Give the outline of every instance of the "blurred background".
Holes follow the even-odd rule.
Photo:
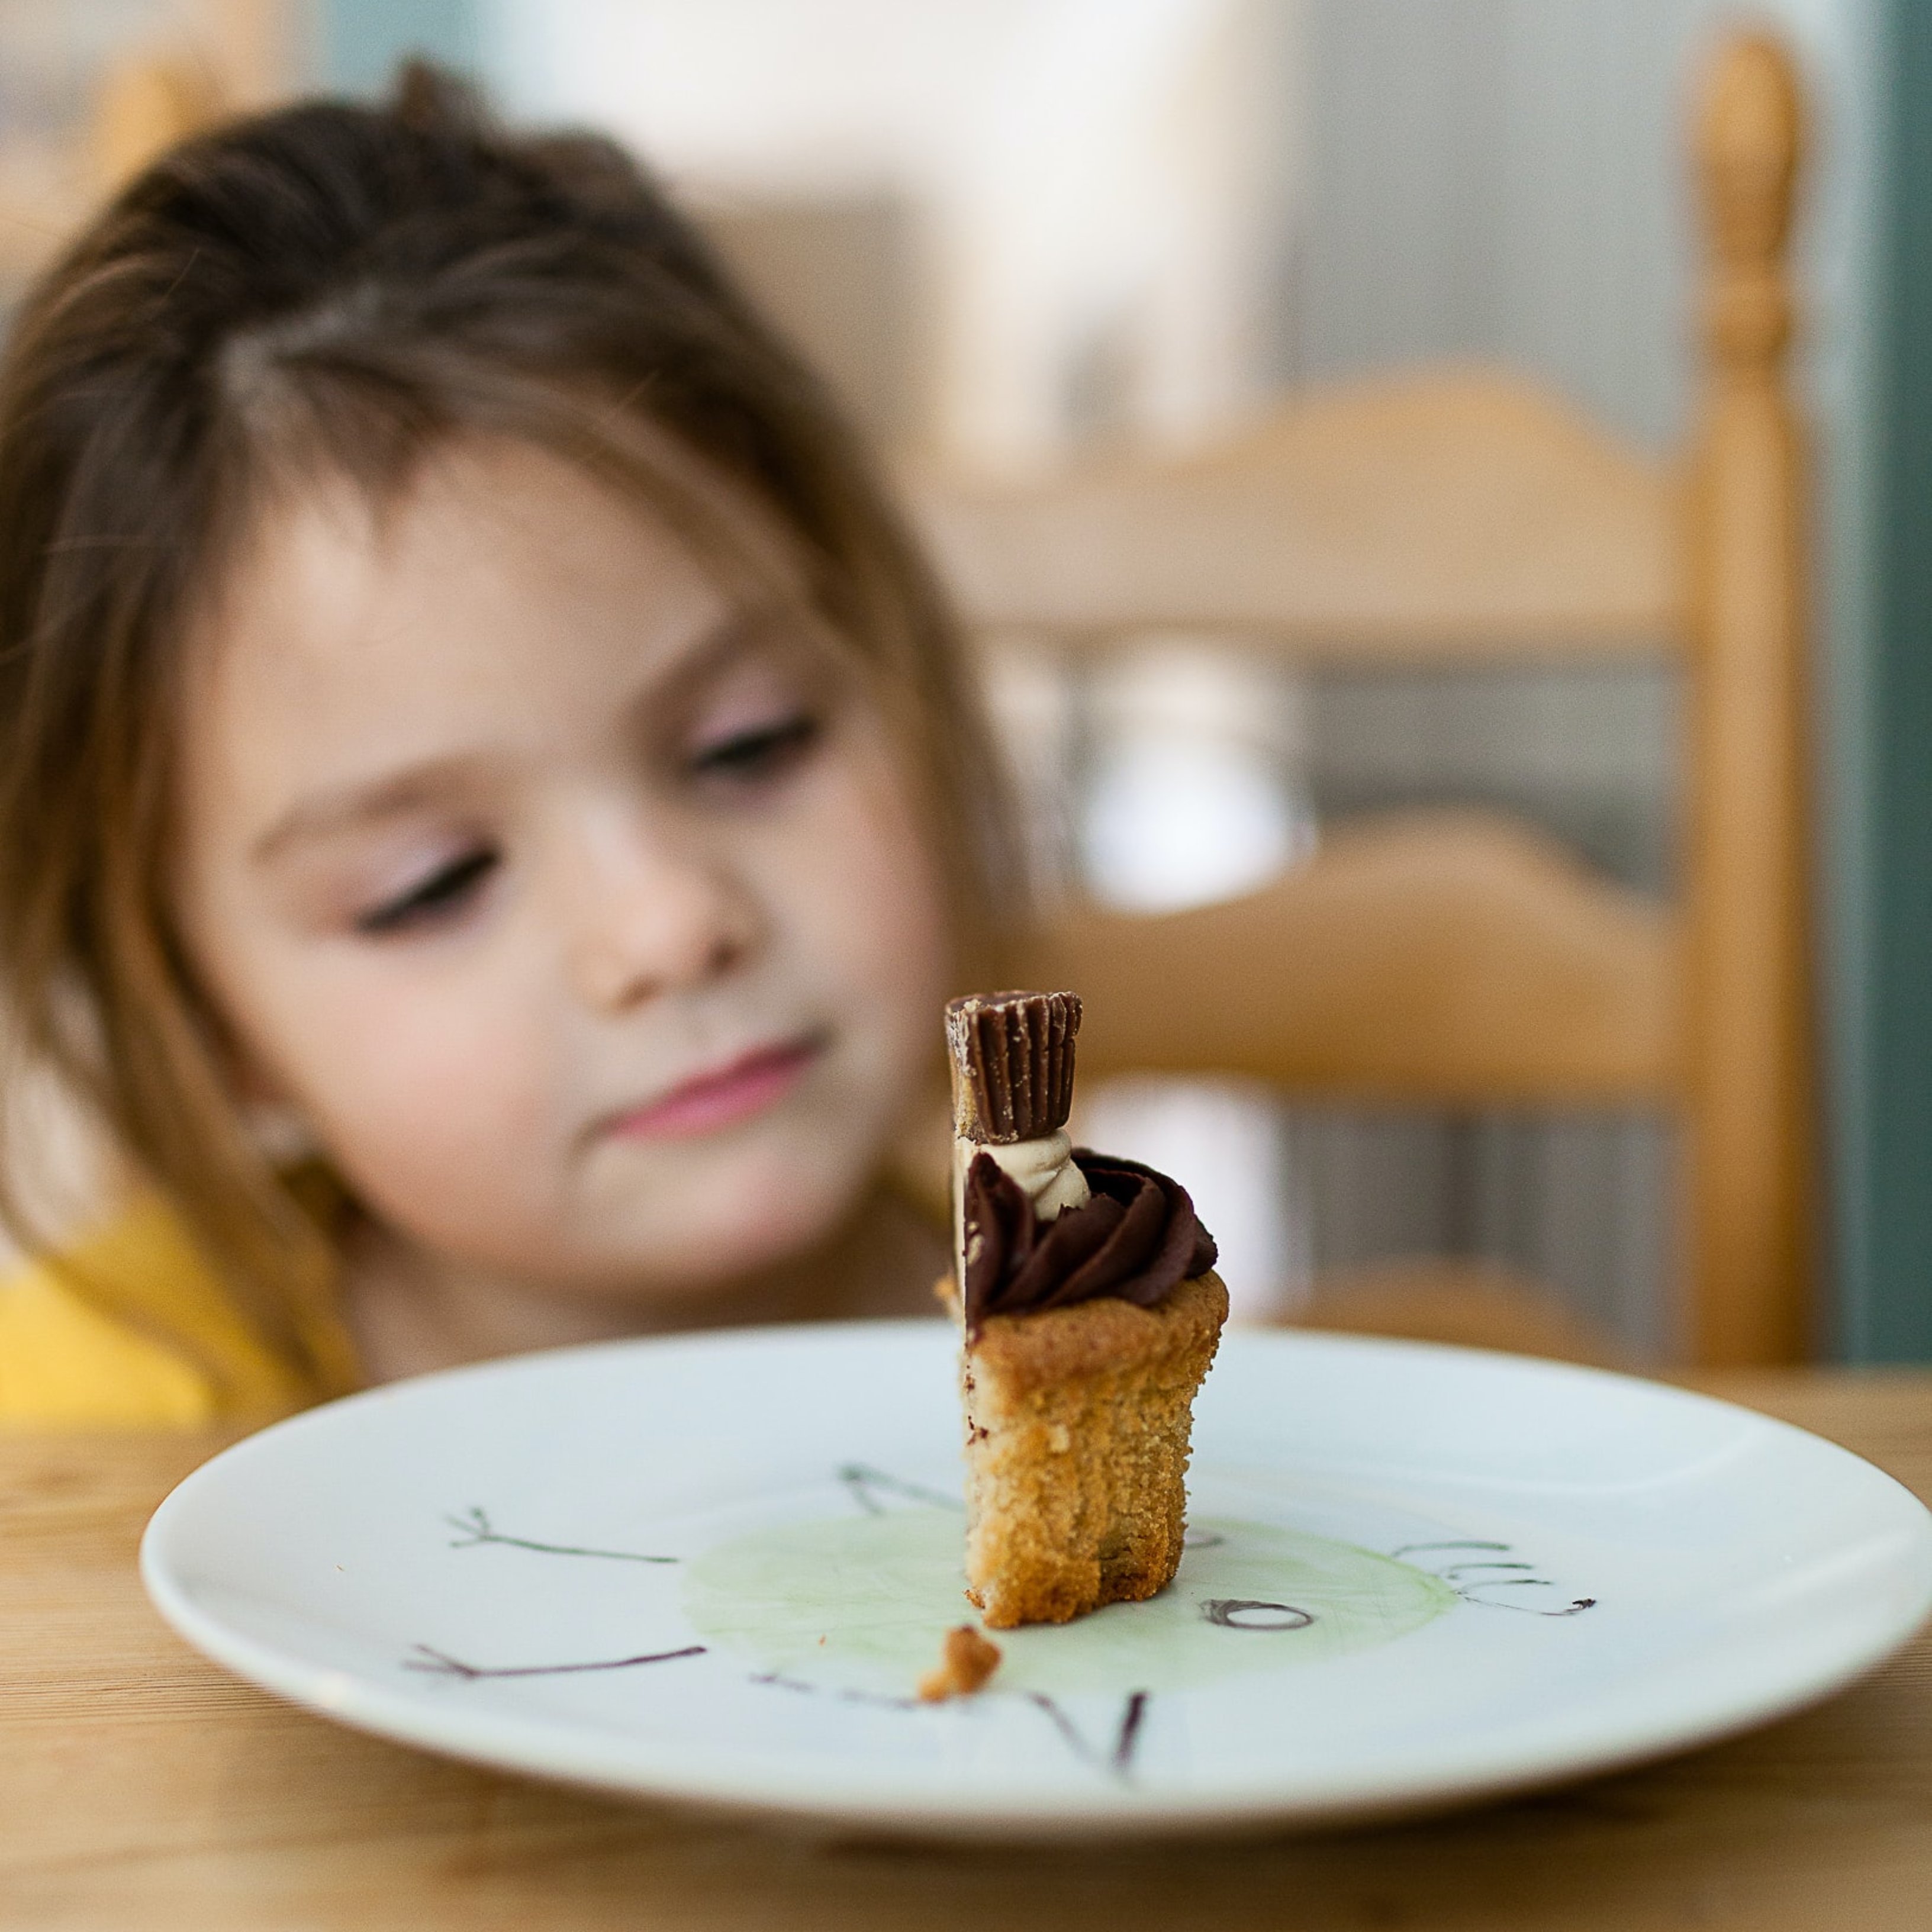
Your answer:
[[[78,213],[184,117],[319,88],[376,92],[403,54],[420,50],[475,75],[511,117],[608,129],[656,166],[896,463],[1021,477],[1094,452],[1187,448],[1229,435],[1286,391],[1444,356],[1500,361],[1548,385],[1646,452],[1677,447],[1694,398],[1694,216],[1686,158],[1692,84],[1714,34],[1738,14],[1700,0],[0,0],[0,277],[14,290]],[[1922,1234],[1927,1131],[1916,971],[1932,954],[1932,901],[1915,835],[1932,776],[1915,776],[1915,623],[1887,574],[1910,508],[1890,499],[1914,280],[1902,168],[1925,143],[1897,104],[1916,40],[1910,0],[1783,0],[1752,9],[1796,46],[1815,118],[1798,232],[1801,388],[1816,440],[1816,683],[1829,1168],[1828,1341],[1853,1356],[1932,1354]],[[1663,662],[1568,654],[1544,666],[1304,670],[1162,634],[1092,662],[994,638],[984,664],[1049,887],[1150,911],[1236,896],[1303,862],[1348,818],[1416,802],[1499,805],[1548,829],[1611,877],[1667,896],[1676,879],[1680,693]],[[1220,1237],[1237,1304],[1256,1313],[1292,1310],[1316,1279],[1413,1253],[1485,1258],[1538,1278],[1641,1358],[1670,1352],[1674,1215],[1670,1124],[1640,1112],[1436,1113],[1299,1106],[1240,1082],[1135,1081],[1088,1094],[1084,1131],[1186,1174]]]

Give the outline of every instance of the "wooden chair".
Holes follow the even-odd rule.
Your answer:
[[[165,148],[226,115],[256,109],[287,95],[298,77],[304,10],[296,0],[177,0],[152,34],[124,40],[101,67],[80,114],[70,122],[16,143],[8,166],[0,169],[0,305],[16,297],[104,201]]]
[[[1689,444],[1676,462],[1654,463],[1538,389],[1501,372],[1468,367],[1400,375],[1301,398],[1235,442],[1179,459],[1102,461],[1024,484],[925,482],[914,497],[941,565],[974,626],[1090,653],[1148,631],[1209,634],[1312,664],[1401,660],[1448,663],[1627,652],[1677,652],[1689,693],[1682,899],[1670,908],[1590,874],[1541,835],[1486,814],[1413,814],[1334,832],[1311,861],[1245,899],[1160,918],[1081,910],[1046,935],[1028,974],[1088,997],[1082,1066],[1093,1072],[1216,1070],[1264,1076],[1303,1096],[1450,1107],[1654,1106],[1682,1123],[1682,1332],[1691,1360],[1712,1366],[1798,1358],[1810,1337],[1813,1088],[1808,904],[1802,448],[1785,370],[1792,310],[1785,254],[1802,122],[1793,66],[1778,43],[1755,34],[1728,42],[1708,76],[1695,130],[1707,238],[1700,404]],[[1566,1351],[1561,1325],[1526,1328],[1510,1294],[1436,1302],[1415,1280],[1364,1324],[1470,1336],[1484,1308],[1514,1317],[1492,1341]]]
[[[222,104],[207,69],[184,58],[149,56],[127,59],[109,68],[98,87],[88,136],[90,182],[98,196],[104,199],[168,148],[220,118]]]
[[[11,181],[0,179],[0,301],[10,300],[44,269],[105,199],[166,147],[219,117],[222,101],[206,68],[184,56],[142,52],[112,62],[104,70],[92,97],[86,123],[70,129],[40,157],[33,194],[23,196]]]

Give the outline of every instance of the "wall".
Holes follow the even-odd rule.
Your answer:
[[[320,86],[361,95],[380,93],[385,89],[399,60],[418,54],[469,73],[482,70],[488,36],[478,0],[310,0],[308,67]]]
[[[1878,69],[1885,80],[1873,297],[1875,342],[1868,394],[1874,482],[1864,678],[1846,736],[1864,755],[1858,794],[1865,810],[1850,823],[1862,891],[1842,948],[1856,998],[1846,1001],[1852,1058],[1840,1091],[1846,1119],[1844,1334],[1848,1352],[1861,1360],[1932,1361],[1932,256],[1924,214],[1932,194],[1932,12],[1916,0],[1892,0],[1882,8]]]

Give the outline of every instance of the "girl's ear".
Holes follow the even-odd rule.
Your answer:
[[[324,1151],[321,1139],[301,1109],[289,1098],[280,1080],[263,1064],[254,1050],[218,1022],[215,1030],[215,1048],[224,1082],[233,1100],[245,1138],[270,1166],[283,1170],[320,1158]]]
[[[323,1151],[320,1138],[304,1115],[292,1105],[276,1099],[244,1097],[242,1108],[242,1122],[249,1139],[269,1166],[281,1170],[318,1159]]]
[[[322,1150],[320,1139],[304,1113],[284,1095],[279,1082],[249,1054],[237,1054],[231,1064],[230,1076],[244,1131],[250,1142],[271,1166],[284,1169],[319,1157]]]

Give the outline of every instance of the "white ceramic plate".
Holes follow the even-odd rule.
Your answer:
[[[911,1697],[946,1628],[964,1620],[952,1331],[921,1322],[760,1330],[556,1352],[386,1386],[282,1423],[217,1456],[166,1500],[146,1534],[142,1570],[155,1604],[184,1638],[248,1679],[342,1721],[438,1751],[599,1787],[930,1832],[1040,1836],[1387,1815],[1562,1779],[1684,1748],[1793,1708],[1844,1684],[1905,1640],[1932,1606],[1932,1517],[1892,1480],[1836,1446],[1741,1409],[1636,1380],[1499,1355],[1308,1334],[1230,1333],[1198,1405],[1188,1556],[1168,1592],[1064,1626],[1000,1634],[1004,1661],[986,1693],[935,1706]]]

